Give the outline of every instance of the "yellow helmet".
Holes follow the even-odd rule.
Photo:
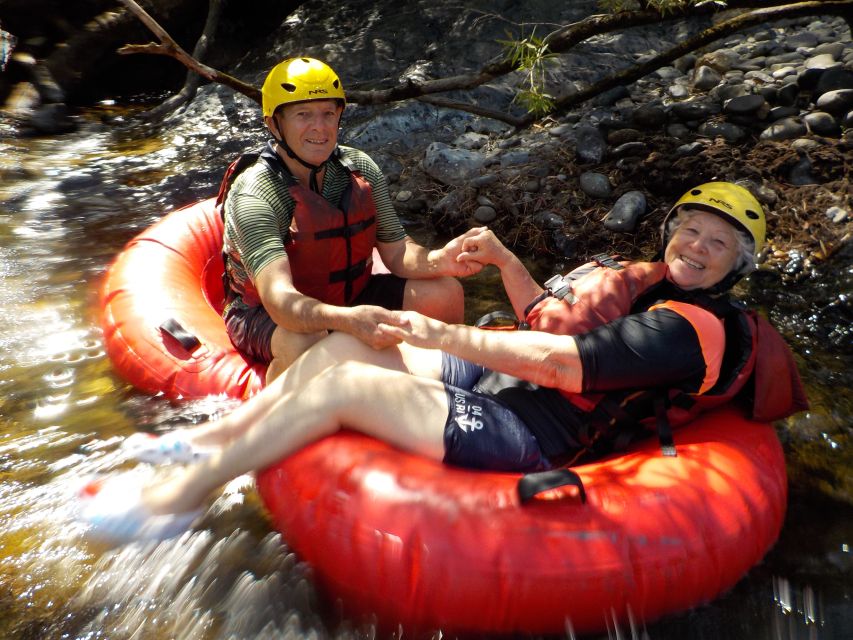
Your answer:
[[[332,68],[320,61],[312,58],[299,57],[284,60],[275,66],[268,74],[262,88],[262,107],[264,116],[271,116],[280,105],[311,100],[337,99],[345,102],[345,95],[342,83]]]
[[[668,241],[666,229],[669,220],[679,207],[686,205],[695,205],[701,209],[710,210],[723,216],[748,233],[753,241],[753,249],[755,256],[759,253],[765,241],[766,229],[765,214],[759,202],[745,187],[729,182],[709,182],[689,190],[676,202],[664,220],[664,231],[663,244],[665,248]]]

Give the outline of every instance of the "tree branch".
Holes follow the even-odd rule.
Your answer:
[[[647,75],[686,54],[721,38],[741,30],[775,20],[817,14],[847,16],[853,11],[853,0],[813,0],[811,1],[764,8],[745,13],[721,22],[690,38],[645,63],[614,74],[586,89],[556,100],[552,114],[561,113],[602,93],[617,86],[629,84]],[[539,118],[529,115],[523,118],[523,126],[528,126]]]
[[[162,44],[158,45],[151,43],[144,45],[126,45],[117,51],[121,54],[152,53],[174,57],[188,68],[206,79],[229,87],[248,97],[258,103],[262,102],[260,90],[229,75],[207,66],[195,59],[177,44],[165,30],[143,9],[133,0],[119,0],[124,6],[141,20],[158,38]]]
[[[560,113],[614,87],[631,83],[689,52],[742,29],[779,19],[813,15],[838,15],[849,21],[853,18],[853,0],[815,0],[769,6],[767,0],[733,0],[728,3],[730,8],[744,9],[758,6],[763,7],[723,21],[685,41],[647,62],[611,75],[586,89],[558,99],[551,113]],[[347,92],[347,101],[366,105],[383,104],[410,99],[417,99],[434,105],[466,111],[503,121],[517,127],[529,126],[540,117],[529,115],[520,118],[467,103],[456,102],[432,95],[457,90],[470,90],[516,70],[507,57],[497,57],[474,73],[420,81],[407,78],[391,88],[370,90],[351,90]],[[593,36],[627,28],[713,13],[717,8],[710,3],[701,7],[687,7],[662,17],[657,11],[647,10],[592,16],[555,31],[544,38],[550,53],[562,53]],[[231,76],[201,63],[181,48],[158,23],[133,0],[119,0],[159,38],[161,44],[127,45],[118,50],[122,54],[149,53],[174,57],[192,71],[211,81],[227,85],[260,104],[261,100],[260,90]]]
[[[189,69],[184,84],[180,91],[167,99],[158,106],[143,113],[141,117],[148,120],[155,120],[177,109],[193,99],[201,82],[201,76]],[[191,57],[200,62],[205,57],[218,25],[222,12],[224,4],[227,0],[209,0],[209,9],[207,19],[201,35],[197,41]]]

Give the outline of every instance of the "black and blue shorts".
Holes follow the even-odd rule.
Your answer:
[[[526,472],[547,469],[551,466],[543,455],[536,438],[524,422],[508,407],[490,395],[477,391],[475,387],[485,371],[483,367],[444,353],[442,363],[442,377],[447,395],[448,416],[444,431],[445,463],[471,468],[505,471],[521,471]]]

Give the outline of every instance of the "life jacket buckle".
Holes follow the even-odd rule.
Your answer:
[[[577,302],[577,298],[573,293],[571,287],[571,281],[566,279],[561,275],[557,274],[549,279],[544,283],[546,288],[550,293],[554,297],[561,300],[565,300],[570,304]]]

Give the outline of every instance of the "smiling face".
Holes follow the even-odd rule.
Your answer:
[[[286,105],[276,111],[269,126],[277,125],[278,131],[295,154],[309,164],[319,165],[326,161],[334,150],[337,144],[338,127],[342,108],[337,100],[312,100],[310,101]]]
[[[705,211],[695,210],[687,210],[688,219],[680,224],[671,237],[664,252],[664,260],[669,267],[669,278],[682,289],[686,290],[710,288],[719,282],[734,269],[738,260],[739,246],[735,228],[719,216]]]

